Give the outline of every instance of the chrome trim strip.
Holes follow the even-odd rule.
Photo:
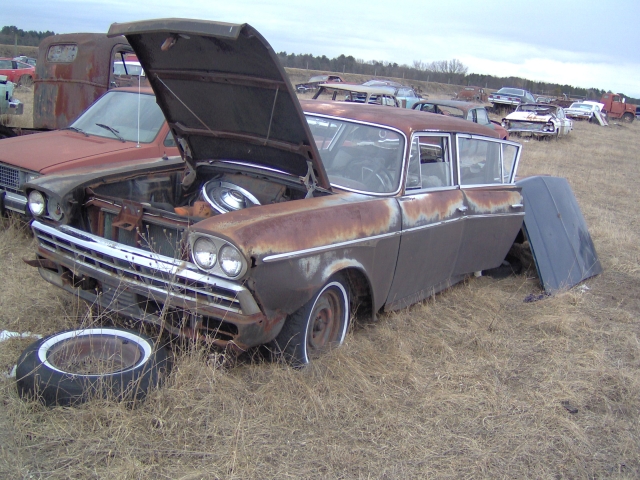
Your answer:
[[[263,258],[263,263],[268,263],[280,260],[290,259],[312,254],[320,253],[337,248],[341,248],[371,241],[376,241],[381,239],[405,234],[450,223],[477,218],[490,218],[512,216],[524,216],[524,212],[515,212],[511,213],[482,214],[478,215],[463,215],[459,217],[409,228],[398,232],[394,232],[342,242],[334,244],[291,252],[272,255],[267,256]]]
[[[57,229],[35,220],[31,224],[35,235],[38,239],[39,247],[52,253],[63,256],[79,266],[98,273],[115,277],[113,273],[106,270],[101,264],[120,272],[120,280],[137,287],[173,298],[202,303],[224,310],[231,311],[247,315],[259,313],[259,308],[247,288],[227,280],[202,273],[196,266],[187,261],[183,261],[105,240],[94,235],[66,226]],[[121,265],[113,263],[110,259],[122,261],[132,266],[136,265],[145,269],[154,270],[168,277],[178,278],[191,282],[198,282],[217,289],[227,290],[229,294],[208,291],[193,285],[177,282],[173,284],[168,279]],[[148,279],[152,282],[166,283],[167,288],[158,287],[124,275],[125,274]],[[104,255],[108,258],[93,257],[80,249]],[[228,301],[237,307],[222,305],[219,301]],[[193,292],[192,296],[180,292],[180,290]],[[92,258],[95,263],[87,262],[85,258]],[[174,290],[170,285],[176,285]],[[201,294],[205,298],[198,298]]]
[[[398,232],[394,232],[356,239],[323,246],[317,247],[285,253],[270,255],[263,258],[263,262],[267,263],[279,260],[288,259],[304,256],[308,254],[312,254],[319,253],[337,248],[341,248],[362,243],[381,240],[382,239],[400,235],[403,232],[399,231]]]

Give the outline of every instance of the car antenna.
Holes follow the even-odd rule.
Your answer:
[[[140,148],[140,113],[141,91],[141,76],[139,73],[138,78],[138,102],[137,123],[137,143],[136,148]]]

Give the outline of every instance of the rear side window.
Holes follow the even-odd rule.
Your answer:
[[[461,186],[486,185],[509,183],[513,183],[518,160],[520,147],[514,142],[504,142],[467,136],[457,136],[459,178]]]
[[[50,46],[47,52],[47,61],[53,63],[70,63],[74,61],[77,55],[78,49],[77,44],[57,44]]]

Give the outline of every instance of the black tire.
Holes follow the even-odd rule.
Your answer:
[[[17,363],[16,375],[18,392],[24,398],[37,398],[47,406],[79,404],[96,397],[136,403],[142,400],[150,390],[160,384],[170,369],[170,362],[166,348],[156,346],[150,337],[134,331],[116,328],[93,328],[81,330],[73,330],[56,333],[33,343],[22,354]]]
[[[18,85],[21,86],[29,87],[33,85],[33,77],[29,75],[22,75],[18,80]]]
[[[631,123],[634,121],[635,117],[634,115],[629,112],[627,112],[622,116],[622,120],[627,123]]]
[[[274,341],[276,352],[282,355],[286,361],[295,366],[302,366],[308,364],[315,358],[328,349],[342,344],[346,335],[349,323],[350,313],[350,297],[349,288],[342,275],[338,274],[331,277],[321,290],[312,297],[306,304],[293,314],[288,317],[281,331]]]

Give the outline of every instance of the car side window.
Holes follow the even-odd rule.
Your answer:
[[[12,69],[12,64],[11,60],[0,60],[0,69]]]
[[[509,183],[514,182],[514,174],[519,156],[520,147],[517,143],[479,138],[466,135],[462,135],[457,138],[460,186],[486,185]]]
[[[176,147],[177,145],[175,138],[170,130],[165,138],[163,145],[166,147]]]
[[[475,109],[474,111],[476,115],[476,122],[481,125],[486,125],[490,124],[490,121],[487,114],[486,110],[483,108],[478,108],[480,109]]]
[[[500,159],[500,144],[495,142],[474,138],[470,138],[458,137],[458,156],[460,176],[460,185],[482,185],[502,183]]]
[[[503,183],[511,183],[515,180],[512,177],[518,154],[519,149],[516,145],[510,144],[502,144],[503,172]]]
[[[415,135],[412,141],[410,153],[409,168],[406,185],[406,190],[413,190],[445,187],[453,186],[451,170],[450,143],[449,136],[441,135]]]

